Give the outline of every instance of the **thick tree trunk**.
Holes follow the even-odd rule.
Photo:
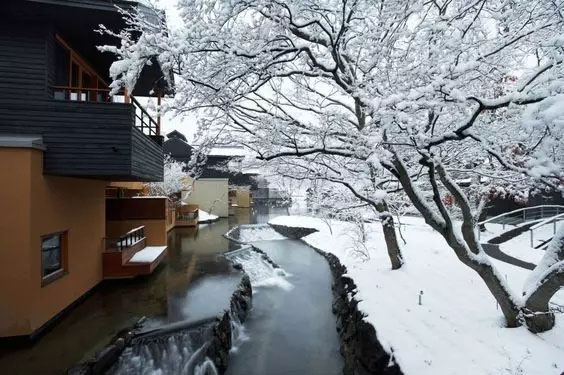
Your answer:
[[[549,302],[553,295],[561,289],[564,285],[564,225],[560,225],[558,232],[555,235],[538,266],[533,272],[531,276],[533,285],[533,289],[529,291],[525,301],[525,306],[523,310],[523,315],[529,330],[535,333],[543,332],[552,329],[555,323],[555,319],[554,315],[549,308]]]
[[[506,287],[504,282],[494,268],[490,263],[482,262],[472,258],[468,253],[466,246],[472,249],[472,245],[462,243],[453,235],[446,239],[452,249],[454,249],[457,256],[463,263],[478,273],[498,303],[500,308],[503,313],[506,320],[507,327],[517,327],[521,325],[519,318],[520,308],[509,291]]]
[[[460,239],[453,227],[453,223],[448,212],[443,205],[438,194],[438,190],[434,173],[435,166],[431,163],[424,164],[429,168],[429,175],[435,192],[434,201],[440,215],[436,214],[412,181],[401,159],[396,157],[393,161],[393,166],[389,166],[389,170],[398,178],[405,192],[428,224],[434,229],[439,232],[453,250],[461,262],[478,273],[498,303],[504,315],[508,327],[516,327],[520,325],[519,317],[520,309],[510,292],[492,264],[482,257],[483,251],[475,235],[472,214],[466,197],[456,184],[448,178],[444,169],[438,168],[439,174],[444,185],[450,193],[454,195],[461,210],[464,218],[461,230],[463,235]]]
[[[542,284],[527,298],[523,313],[528,329],[534,333],[540,333],[552,329],[555,324],[555,317],[549,308],[549,302],[555,293],[559,291],[564,284],[564,266],[559,270],[557,269],[546,277],[542,282]]]
[[[399,269],[403,264],[403,259],[400,246],[399,246],[395,229],[393,217],[389,211],[387,203],[385,201],[377,205],[378,212],[382,214],[381,217],[381,221],[384,235],[388,253],[391,263],[393,271]]]
[[[539,289],[534,295],[527,299],[523,313],[527,327],[531,332],[536,333],[544,332],[553,328],[555,324],[555,316],[549,309],[549,302],[555,292],[559,290],[559,285],[556,290],[549,288],[541,290]],[[564,280],[564,273],[562,276]]]

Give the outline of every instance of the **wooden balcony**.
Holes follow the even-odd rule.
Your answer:
[[[103,279],[122,278],[129,278],[138,276],[151,274],[166,256],[167,246],[146,246],[147,240],[144,233],[145,227],[141,226],[131,230],[125,234],[117,238],[107,238],[105,250],[103,254]]]
[[[194,227],[198,226],[199,220],[199,205],[186,204],[182,204],[176,207],[176,214],[175,225],[182,227]]]
[[[132,104],[92,102],[80,102],[53,100],[6,103],[6,106],[0,105],[0,132],[17,134],[22,133],[41,134],[47,149],[44,155],[44,173],[54,175],[93,178],[117,181],[162,181],[164,160],[161,137],[148,135],[135,125],[136,121],[135,108]]]

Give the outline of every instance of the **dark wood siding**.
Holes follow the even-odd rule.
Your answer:
[[[12,24],[2,19],[0,23],[0,101],[8,98],[26,101],[34,99],[45,99],[47,92],[46,82],[47,78],[46,63],[47,56],[46,39],[47,31],[45,25],[22,25]]]
[[[57,175],[129,181],[161,181],[163,174],[163,160],[162,147],[134,127],[134,109],[132,105],[115,103],[72,102],[58,101],[50,98],[49,89],[53,81],[53,67],[54,29],[48,25],[18,25],[0,24],[0,133],[16,134],[21,133],[41,135],[47,148],[44,157],[44,173]]]
[[[140,131],[140,130],[134,127],[132,128],[131,147],[131,162],[132,174],[139,177],[142,180],[154,180],[163,181],[163,169],[164,159],[162,146],[159,145]]]

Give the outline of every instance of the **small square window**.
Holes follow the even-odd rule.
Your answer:
[[[41,241],[41,254],[42,276],[43,285],[55,280],[64,274],[65,269],[65,248],[66,232],[56,233],[42,236]]]

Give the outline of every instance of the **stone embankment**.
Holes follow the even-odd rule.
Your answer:
[[[357,288],[353,280],[346,276],[347,270],[335,255],[313,248],[328,261],[333,277],[333,312],[337,318],[337,329],[340,340],[340,349],[345,361],[344,375],[402,375],[401,369],[393,360],[393,356],[386,352],[378,340],[376,332],[373,326],[364,320],[364,315],[358,308],[358,301],[354,298]],[[279,233],[290,238],[300,239],[316,231],[312,228],[302,228],[269,224]]]

